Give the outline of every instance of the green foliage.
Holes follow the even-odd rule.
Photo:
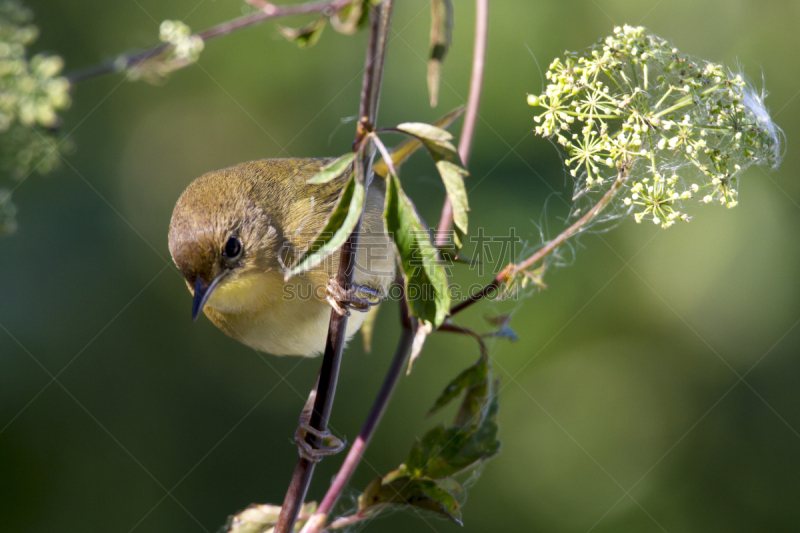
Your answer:
[[[334,30],[345,35],[352,35],[368,23],[369,8],[377,4],[376,0],[355,0],[336,12],[330,18],[330,23]]]
[[[384,481],[380,477],[375,478],[359,498],[359,511],[369,516],[385,509],[390,506],[411,506],[440,514],[461,525],[460,506],[452,492],[444,488],[434,480],[414,478],[407,475],[400,475]]]
[[[716,201],[730,208],[738,204],[737,182],[742,171],[753,163],[775,166],[780,162],[780,130],[773,124],[761,99],[740,75],[711,62],[693,59],[643,28],[624,26],[582,53],[566,52],[565,57],[554,60],[545,75],[550,84],[541,96],[528,95],[528,104],[544,108],[542,114],[535,117],[537,134],[555,138],[567,151],[566,165],[578,180],[577,187],[580,194],[606,188],[623,168],[630,177],[624,207],[640,222],[645,216],[666,229],[678,220],[689,221],[689,217],[679,209],[681,202],[698,195],[703,203]]]
[[[396,167],[408,158],[408,156],[417,150],[423,144],[416,136],[412,136],[396,146],[392,151],[392,159]],[[432,124],[432,126],[443,129],[451,126],[463,113],[465,108],[462,106],[455,109]],[[386,177],[389,172],[388,167],[385,161],[381,160],[372,167],[375,173],[382,177]],[[389,130],[378,130],[378,133],[382,131],[392,131],[391,127]],[[422,124],[420,123],[405,123],[408,124]]]
[[[294,28],[278,25],[278,32],[288,40],[295,43],[302,49],[309,48],[318,42],[329,21],[334,30],[345,35],[352,35],[365,26],[369,19],[369,8],[381,2],[374,0],[354,0],[342,8],[329,14],[324,14],[302,27]]]
[[[446,274],[440,263],[439,255],[411,200],[405,195],[398,177],[390,171],[388,164],[382,160],[373,166],[376,175],[387,180],[387,192],[384,213],[387,232],[393,239],[404,275],[406,292],[412,313],[424,322],[438,327],[449,313],[450,299]],[[466,232],[468,209],[464,184],[465,170],[451,161],[458,156],[455,148],[450,142],[452,134],[442,128],[450,125],[464,111],[460,107],[438,121],[435,125],[420,123],[405,123],[394,128],[376,131],[394,131],[410,135],[413,139],[402,142],[390,154],[384,151],[384,158],[401,163],[421,144],[426,146],[435,159],[453,204],[458,236]],[[316,266],[340,247],[354,227],[363,204],[363,185],[356,196],[344,196],[352,194],[350,187],[355,187],[352,178],[342,192],[336,208],[323,229],[287,274],[287,278]],[[351,170],[358,153],[353,152],[341,156],[323,167],[308,182],[314,184],[327,183]],[[374,138],[372,142],[379,143],[380,139]]]
[[[488,366],[487,358],[483,355],[478,363],[468,368],[451,381],[438,398],[428,413],[429,416],[435,413],[449,404],[466,390],[481,384],[487,380]]]
[[[326,183],[344,174],[350,168],[358,154],[351,152],[341,156],[330,163],[321,168],[320,172],[307,181],[312,184],[321,184]]]
[[[328,17],[322,16],[299,28],[294,28],[278,25],[278,31],[288,40],[295,43],[302,49],[311,47],[318,42],[328,21]]]
[[[468,214],[469,208],[467,194],[464,182],[464,179],[469,173],[462,167],[450,160],[434,155],[436,161],[436,165],[444,184],[453,209],[453,215],[455,243],[458,250],[463,246],[463,237],[466,235],[468,226]]]
[[[470,174],[460,165],[460,158],[457,150],[451,142],[452,135],[445,130],[428,124],[418,123],[406,123],[396,126],[397,130],[414,136],[420,140],[425,146],[434,160],[447,192],[453,209],[454,231],[454,242],[456,251],[461,248],[463,241],[463,236],[467,233],[469,208],[464,178]]]
[[[438,411],[463,394],[463,401],[451,427],[436,426],[414,443],[404,463],[396,470],[371,482],[359,498],[359,516],[370,516],[390,506],[413,506],[429,510],[461,524],[459,498],[463,491],[461,485],[454,477],[464,473],[500,452],[500,443],[497,438],[498,384],[492,377],[487,354],[483,353],[478,362],[457,376],[444,390],[428,414]]]
[[[302,255],[286,274],[286,279],[310,269],[318,265],[342,246],[355,228],[360,218],[365,199],[365,189],[364,184],[357,180],[353,174],[344,187],[337,203],[322,230],[309,245]]]
[[[445,272],[439,261],[437,250],[431,242],[427,231],[420,219],[413,204],[402,189],[399,179],[391,174],[388,180],[384,216],[387,231],[394,241],[403,272],[407,297],[412,313],[422,320],[438,326],[443,322],[449,312],[450,296]]]
[[[424,123],[414,122],[407,123],[403,123],[396,126],[396,129],[424,140],[443,143],[453,139],[453,135],[446,130],[439,127]]]

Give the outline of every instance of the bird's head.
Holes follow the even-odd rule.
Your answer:
[[[233,167],[203,175],[190,184],[178,200],[171,219],[169,235],[169,249],[175,263],[183,275],[194,296],[192,316],[195,321],[206,304],[225,307],[247,298],[254,280],[269,271],[280,271],[281,236],[270,214],[266,212],[253,197],[252,182],[242,175],[246,169]]]

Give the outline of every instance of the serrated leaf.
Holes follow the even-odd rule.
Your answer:
[[[433,0],[431,4],[432,12],[430,39],[430,47],[427,80],[431,107],[435,107],[438,102],[438,96],[442,63],[452,41],[453,15],[453,6],[451,0]]]
[[[357,154],[353,152],[350,152],[339,157],[321,168],[320,172],[311,177],[307,182],[310,184],[321,184],[329,182],[347,172],[353,164]]]
[[[498,428],[497,423],[497,384],[485,379],[467,389],[467,394],[457,417],[455,426],[447,428],[440,425],[430,430],[422,439],[415,442],[400,472],[409,476],[436,479],[451,477],[497,454],[500,448],[500,443],[497,439]],[[470,420],[459,421],[466,413],[470,413]],[[473,406],[480,406],[473,411]]]
[[[399,167],[412,154],[423,145],[420,140],[415,137],[406,140],[402,142],[390,151],[393,163],[395,167]],[[446,128],[453,124],[464,112],[464,107],[460,106],[432,124],[439,128]],[[382,177],[388,176],[388,166],[382,159],[373,165],[373,169],[376,174]]]
[[[449,312],[450,296],[445,272],[439,261],[437,250],[430,241],[428,233],[423,226],[413,204],[403,191],[397,177],[391,175],[388,179],[384,215],[387,231],[395,243],[404,275],[406,293],[412,313],[421,320],[432,323],[434,327],[440,326]]]
[[[461,526],[461,519],[460,506],[456,500],[455,496],[440,486],[436,481],[428,479],[413,479],[408,476],[400,476],[383,483],[378,491],[374,493],[368,505],[364,510],[369,511],[371,507],[376,511],[387,505],[406,505],[431,511],[448,518]]]
[[[454,421],[454,425],[458,427],[476,426],[480,424],[491,393],[489,380],[486,379],[468,388],[467,389],[458,412]]]
[[[309,245],[301,257],[292,267],[285,277],[286,279],[315,267],[340,248],[352,232],[358,222],[363,208],[365,195],[365,187],[351,176],[341,193],[340,198],[322,230]]]
[[[380,302],[370,308],[362,324],[361,329],[363,344],[365,353],[371,353],[372,343],[374,325],[380,306]]]
[[[426,123],[416,122],[410,122],[408,123],[402,123],[396,126],[396,129],[426,140],[442,142],[453,139],[453,135],[446,130]]]
[[[292,28],[279,25],[277,27],[279,32],[288,40],[296,43],[302,49],[311,47],[318,41],[328,21],[328,16],[321,16],[305,26],[298,28]]]
[[[499,409],[499,378],[490,382],[488,402],[482,412],[482,418],[474,434],[470,444],[479,447],[487,453],[484,458],[488,458],[499,452],[500,446],[499,440],[497,440],[498,428],[497,421]]]
[[[430,416],[446,406],[468,388],[472,387],[487,379],[488,369],[488,360],[482,356],[475,365],[471,366],[462,372],[451,381],[440,395],[426,416]]]

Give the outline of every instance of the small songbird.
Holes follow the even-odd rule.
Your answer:
[[[375,177],[370,183],[365,201],[353,286],[346,292],[333,281],[338,270],[338,251],[314,268],[286,280],[285,274],[325,225],[351,173],[347,172],[324,184],[309,184],[309,180],[334,160],[301,158],[269,159],[248,162],[205,174],[192,182],[179,198],[173,212],[169,232],[169,250],[194,297],[192,316],[196,320],[201,310],[222,331],[250,347],[277,355],[314,356],[324,351],[331,306],[342,315],[348,308],[364,311],[383,297],[394,278],[396,262],[394,245],[386,233],[383,217],[386,178],[391,168],[395,169],[423,145],[418,139],[408,138],[390,151],[390,162],[380,160],[372,167]],[[363,312],[352,315],[347,324],[346,339],[350,338],[360,327],[367,315]],[[438,128],[447,128],[465,111],[461,106],[434,123]]]
[[[317,267],[284,281],[286,271],[325,225],[350,174],[346,173],[325,184],[309,184],[308,180],[334,160],[290,158],[252,161],[203,175],[190,184],[176,203],[169,230],[169,248],[173,259],[194,295],[193,319],[202,311],[222,331],[250,347],[277,355],[313,356],[323,352],[332,305],[343,313],[341,302],[364,311],[385,293],[395,274],[395,256],[393,246],[384,229],[383,213],[385,189],[384,180],[377,176],[369,186],[364,209],[363,222],[354,280],[359,294],[346,294],[332,282],[338,269],[338,251]],[[358,331],[367,313],[355,313],[347,322],[347,339]]]
[[[310,270],[286,279],[286,271],[304,252],[324,226],[350,176],[350,170],[325,184],[309,184],[309,180],[334,159],[287,158],[252,161],[205,174],[192,182],[180,197],[174,209],[169,231],[169,249],[193,296],[192,318],[196,320],[201,311],[222,331],[250,347],[277,355],[314,356],[324,351],[331,309],[343,315],[348,308],[366,311],[384,296],[395,275],[396,258],[393,243],[386,233],[383,219],[385,184],[390,165],[382,160],[373,166],[375,177],[368,187],[352,287],[346,291],[334,282],[340,260],[338,251]],[[310,426],[316,386],[303,410],[295,439],[301,457],[313,462],[341,450],[345,444],[329,433]],[[417,140],[408,138],[391,152],[391,166],[395,169],[423,144]],[[347,322],[346,339],[350,338],[360,327],[367,315],[363,312],[352,315]],[[435,122],[436,126],[446,128],[463,113],[462,107]],[[317,446],[311,446],[305,439],[308,432],[318,437]]]

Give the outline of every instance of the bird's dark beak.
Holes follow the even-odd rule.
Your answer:
[[[201,276],[198,276],[195,284],[192,314],[193,321],[196,321],[200,313],[215,289],[218,287],[220,282],[224,277],[227,272],[223,272],[216,277],[210,284],[206,283]]]

